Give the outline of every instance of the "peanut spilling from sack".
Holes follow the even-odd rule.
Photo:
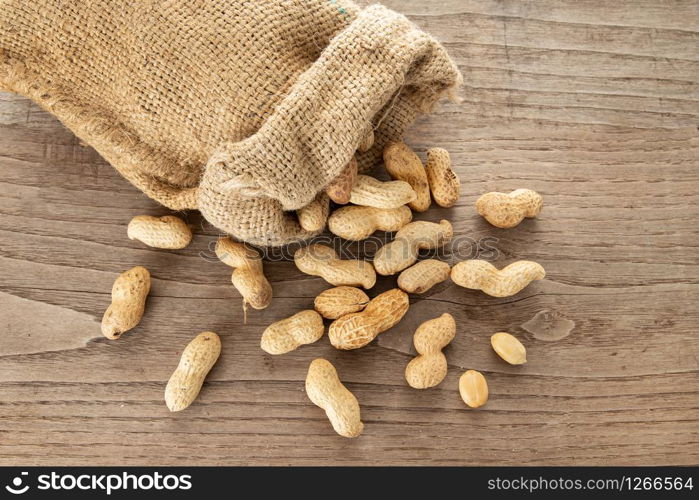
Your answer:
[[[417,389],[424,389],[436,386],[446,377],[448,367],[446,358],[442,351],[455,337],[456,327],[454,318],[450,314],[446,313],[439,317],[422,323],[415,332],[413,342],[418,355],[409,362],[405,370],[405,378],[410,386]]]
[[[499,270],[487,261],[481,260],[468,260],[456,264],[451,270],[451,278],[454,283],[465,288],[480,290],[494,297],[509,297],[519,292],[534,280],[542,280],[545,276],[544,268],[540,264],[530,261],[517,261]]]
[[[312,202],[297,211],[300,226],[308,232],[320,232],[327,224],[331,233],[350,241],[362,241],[377,231],[396,232],[394,240],[377,250],[372,263],[361,260],[342,260],[331,246],[314,243],[295,252],[293,261],[301,272],[322,278],[336,287],[321,292],[314,300],[314,310],[304,310],[268,326],[261,335],[260,346],[267,354],[280,355],[320,340],[324,333],[323,318],[333,320],[327,333],[331,344],[340,351],[362,348],[399,323],[409,309],[409,293],[424,293],[451,277],[456,285],[479,290],[497,298],[515,295],[533,281],[545,278],[544,268],[536,262],[517,261],[500,270],[485,260],[467,260],[453,266],[433,258],[417,262],[420,251],[437,249],[451,240],[454,228],[446,219],[437,223],[413,220],[412,211],[427,211],[433,198],[440,207],[453,207],[460,197],[460,181],[452,169],[449,152],[441,148],[428,148],[426,166],[404,142],[389,143],[383,151],[384,164],[393,181],[385,182],[359,173],[355,156]],[[347,438],[358,437],[363,430],[358,400],[342,383],[334,366],[325,359],[315,359],[309,366],[304,389],[312,402],[324,410],[336,433]],[[449,373],[444,350],[456,336],[456,323],[451,313],[422,322],[415,331],[413,341],[417,354],[405,367],[405,380],[414,389],[426,389],[439,385]],[[215,332],[202,332],[186,346],[165,390],[165,401],[171,412],[184,410],[197,398],[205,379],[221,354],[221,341]],[[216,243],[216,256],[233,269],[232,282],[243,298],[244,307],[266,308],[272,300],[272,288],[264,274],[262,259],[256,250],[225,237]],[[150,288],[150,273],[140,265],[121,274],[112,288],[112,303],[102,319],[102,332],[112,340],[139,324]],[[496,227],[513,228],[525,218],[538,216],[544,203],[539,194],[526,188],[507,193],[491,192],[480,197],[476,203],[478,212]],[[128,225],[128,237],[157,248],[177,249],[186,247],[192,240],[191,228],[176,216],[135,216]],[[459,378],[459,392],[466,405],[475,409],[486,404],[490,393],[484,374],[470,369]],[[504,360],[513,365],[526,364],[526,349],[518,339],[503,331],[491,336],[492,349]],[[370,289],[376,284],[376,274],[391,275],[398,273],[397,287],[370,299],[360,287]],[[364,152],[374,147],[373,128],[369,127],[357,150]],[[328,217],[329,199],[347,207],[341,207]]]
[[[151,247],[163,249],[182,249],[189,245],[192,239],[192,232],[189,226],[181,219],[175,216],[169,215],[158,217],[146,215],[141,215],[133,218],[129,223],[127,229],[127,237],[132,240],[137,240]]]
[[[423,212],[427,210],[431,204],[430,189],[426,171],[419,157],[403,142],[395,142],[389,144],[383,152],[383,156],[386,169],[393,179],[404,181],[408,183],[416,193],[416,199],[409,203],[410,208],[417,212]]]
[[[151,279],[149,271],[140,265],[121,273],[114,282],[111,293],[112,302],[104,314],[101,323],[101,330],[104,336],[112,340],[117,339],[125,332],[137,326],[144,314],[146,299],[151,287]]]
[[[452,169],[450,155],[445,149],[439,148],[432,148],[427,150],[427,156],[426,171],[433,199],[439,206],[447,208],[455,205],[459,198],[460,194],[460,181]]]
[[[220,337],[215,333],[207,331],[199,334],[188,344],[182,353],[179,363],[169,380],[165,390],[165,402],[170,411],[174,412],[183,410],[192,404],[198,395],[205,379],[220,355],[221,347]]]
[[[416,199],[416,193],[408,183],[403,181],[393,181],[383,182],[370,176],[362,175],[358,175],[356,182],[351,192],[350,202],[356,205],[367,206],[378,208],[389,209],[396,208],[409,203]]]
[[[324,230],[329,210],[328,201],[325,195],[321,194],[307,205],[297,211],[297,216],[301,227],[305,230],[311,232],[316,232]]]
[[[493,192],[482,195],[476,202],[476,206],[478,213],[484,217],[488,222],[497,227],[502,228],[511,228],[516,226],[525,218],[533,218],[540,214],[543,207],[543,200],[541,196],[534,191],[527,189],[518,189],[507,194],[499,192]]]
[[[324,410],[335,432],[344,437],[353,438],[361,434],[364,426],[361,420],[359,403],[356,398],[341,382],[337,372],[333,365],[325,359],[319,358],[311,362],[307,375],[305,385],[307,395],[313,403]]]
[[[470,408],[477,408],[482,406],[487,402],[489,394],[488,387],[485,377],[480,372],[473,370],[468,370],[460,377],[459,384],[459,391],[462,399]]]
[[[255,309],[264,309],[269,305],[272,299],[272,287],[264,274],[262,258],[257,251],[242,243],[235,242],[226,236],[218,240],[215,249],[216,256],[225,264],[234,268],[231,279],[234,286],[239,292],[243,298],[244,309],[248,304]]]
[[[431,222],[421,221],[409,223],[397,232],[393,241],[380,248],[374,256],[374,266],[377,272],[382,275],[391,275],[403,270],[415,263],[418,258],[419,251],[440,248],[452,238],[453,232],[451,224],[445,220],[441,220],[439,224]]]
[[[334,320],[351,313],[363,310],[370,301],[369,297],[361,290],[355,287],[343,286],[339,286],[321,292],[316,298],[314,302],[314,307],[316,311],[325,318]]]
[[[352,158],[337,178],[332,181],[326,188],[325,191],[331,200],[342,205],[349,203],[352,190],[356,182],[358,173],[358,165],[355,157]]]
[[[342,316],[330,325],[328,334],[331,344],[338,349],[347,350],[360,348],[370,343],[381,333],[393,327],[403,318],[409,307],[409,299],[406,293],[398,289],[393,289],[380,294],[370,301],[363,311]]]
[[[310,310],[304,310],[288,318],[274,323],[267,327],[263,333],[261,340],[261,348],[266,352],[273,355],[277,355],[290,352],[302,345],[310,344],[316,342],[323,336],[324,328],[322,317],[316,311]]]
[[[294,260],[297,267],[303,273],[323,278],[329,283],[336,286],[342,285],[355,286],[361,286],[366,289],[373,287],[376,281],[376,274],[370,262],[359,260],[341,260],[333,248],[317,243],[297,250],[294,256]]]
[[[418,262],[400,273],[397,282],[399,287],[406,292],[419,294],[427,291],[435,285],[444,281],[449,278],[451,269],[448,263],[433,259],[429,259]]]
[[[504,360],[508,363],[514,365],[520,365],[526,363],[526,349],[518,339],[509,333],[503,332],[499,332],[491,335],[491,344],[495,352]]]
[[[334,234],[348,240],[359,241],[367,238],[377,230],[392,232],[397,231],[412,221],[412,212],[408,206],[404,205],[393,209],[383,209],[361,206],[349,206],[341,208],[332,213],[328,220],[328,228]]]

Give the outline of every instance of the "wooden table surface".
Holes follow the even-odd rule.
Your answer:
[[[339,352],[325,339],[284,356],[272,357],[259,350],[260,334],[267,325],[312,305],[314,296],[329,285],[299,272],[289,260],[266,263],[276,299],[267,310],[250,312],[244,326],[239,296],[230,283],[230,269],[213,259],[210,249],[218,233],[196,213],[185,214],[197,233],[192,246],[180,251],[151,250],[126,238],[126,225],[133,215],[168,213],[125,181],[94,152],[33,103],[11,94],[0,94],[0,463],[5,465],[262,464],[330,464],[405,465],[699,464],[699,241],[697,225],[699,196],[699,1],[619,0],[545,0],[534,2],[473,0],[386,1],[443,41],[465,75],[462,104],[446,104],[414,125],[406,140],[422,154],[430,145],[448,148],[463,184],[462,198],[454,209],[431,208],[420,219],[450,219],[462,244],[448,259],[468,258],[469,243],[480,241],[496,249],[489,257],[499,266],[522,258],[539,261],[548,276],[514,297],[499,300],[446,282],[424,296],[412,296],[410,312],[400,324],[361,351]],[[353,441],[336,436],[324,415],[304,394],[304,379],[309,362],[318,356],[330,359],[361,404],[365,433]],[[449,374],[439,387],[421,392],[408,387],[403,375],[416,325],[443,312],[452,313],[458,324],[457,337],[446,350]],[[194,406],[171,415],[163,403],[163,390],[185,344],[203,329],[220,333],[224,350]],[[150,269],[154,280],[142,324],[115,342],[101,337],[99,324],[116,274],[138,263]],[[489,226],[474,211],[474,200],[484,192],[529,187],[543,194],[546,206],[540,217],[507,231]],[[479,369],[489,379],[490,401],[480,410],[466,409],[457,392],[458,377],[467,369]],[[490,350],[489,335],[506,330],[524,340],[530,361],[522,367],[507,366]],[[371,293],[393,286],[394,278],[384,278]]]

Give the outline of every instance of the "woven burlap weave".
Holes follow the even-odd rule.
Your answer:
[[[31,98],[54,115],[112,164],[122,175],[150,197],[175,210],[198,208],[214,226],[244,241],[264,245],[279,245],[313,236],[301,229],[293,213],[317,197],[328,183],[339,174],[369,130],[375,129],[374,148],[357,156],[363,171],[375,165],[386,142],[399,138],[418,112],[429,110],[442,95],[459,84],[460,74],[440,44],[399,14],[377,5],[362,10],[346,0],[42,0],[0,0],[0,90],[13,91]]]

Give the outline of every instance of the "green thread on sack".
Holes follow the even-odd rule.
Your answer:
[[[346,8],[343,7],[338,5],[337,8],[338,12],[341,14],[349,17],[349,13],[347,12]],[[337,1],[339,0],[329,0],[330,4],[337,5]]]

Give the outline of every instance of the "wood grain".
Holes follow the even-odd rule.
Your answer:
[[[168,213],[126,182],[92,150],[28,100],[0,93],[0,382],[0,464],[7,465],[404,464],[408,465],[699,464],[699,268],[697,257],[699,242],[699,1],[547,0],[532,2],[484,0],[391,0],[384,3],[399,10],[444,42],[466,77],[462,104],[447,104],[420,120],[406,140],[422,154],[428,146],[448,148],[464,187],[461,200],[453,209],[432,208],[419,219],[450,218],[461,243],[443,257],[453,261],[475,254],[479,240],[496,251],[480,250],[498,265],[525,258],[541,262],[548,276],[511,299],[495,299],[445,283],[415,298],[405,320],[368,347],[352,352],[336,352],[326,339],[283,356],[271,357],[259,349],[260,332],[270,323],[312,306],[313,297],[328,285],[300,273],[290,261],[276,261],[265,264],[276,296],[270,309],[249,312],[244,326],[240,297],[230,284],[230,269],[215,260],[211,249],[218,234],[195,213],[184,214],[196,230],[193,245],[181,251],[157,251],[126,239],[126,226],[132,215]],[[334,434],[322,411],[308,401],[302,386],[309,361],[320,356],[330,359],[361,404],[366,434],[353,441]],[[169,414],[163,400],[164,387],[186,343],[203,329],[219,332],[224,350],[194,406],[179,414]],[[437,389],[411,390],[403,379],[404,366],[414,354],[410,338],[419,322],[446,311],[455,316],[458,336],[447,349],[449,375]],[[114,343],[100,336],[99,325],[116,274],[139,263],[153,274],[153,286],[143,323]],[[476,214],[473,204],[482,192],[520,188],[537,189],[546,199],[542,215],[509,231],[492,228]],[[465,408],[457,391],[458,376],[470,368],[482,371],[490,381],[491,401],[477,412]],[[516,334],[527,345],[529,362],[520,368],[503,364],[489,348],[489,334],[503,330]],[[540,311],[575,323],[570,335],[548,342],[522,327]],[[391,287],[394,278],[383,278],[371,295]]]

